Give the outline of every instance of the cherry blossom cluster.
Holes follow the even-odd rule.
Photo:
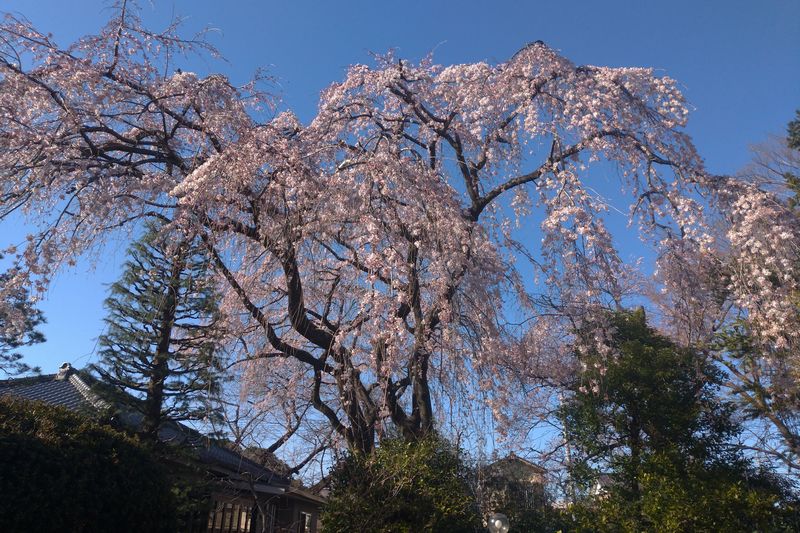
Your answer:
[[[596,193],[593,181],[618,174],[643,236],[705,254],[718,241],[704,210],[719,207],[706,198],[728,198],[728,242],[740,252],[741,276],[728,280],[738,305],[751,309],[755,325],[786,328],[787,294],[796,289],[782,274],[795,264],[784,248],[797,237],[794,227],[775,225],[767,195],[718,192],[719,182],[707,176],[688,136],[683,132],[688,110],[674,80],[644,68],[578,67],[541,42],[531,43],[505,62],[439,66],[427,57],[416,65],[388,54],[371,65],[356,65],[321,94],[318,114],[306,125],[287,110],[263,117],[273,102],[253,84],[237,88],[220,74],[202,75],[171,68],[183,52],[209,50],[203,43],[183,40],[173,26],[158,34],[143,29],[126,2],[103,31],[64,49],[22,19],[8,17],[0,27],[0,185],[3,217],[20,209],[37,228],[18,258],[23,276],[45,287],[50,274],[148,216],[169,220],[170,228],[200,236],[208,249],[223,295],[228,332],[248,347],[248,369],[241,374],[266,394],[295,402],[302,396],[349,447],[369,450],[377,428],[389,421],[408,435],[428,431],[447,410],[447,398],[485,398],[499,418],[513,399],[509,389],[521,378],[557,381],[576,364],[548,338],[548,329],[564,332],[597,309],[620,302],[636,275],[621,259],[606,221],[607,202]]]

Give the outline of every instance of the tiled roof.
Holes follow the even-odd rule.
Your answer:
[[[539,473],[545,473],[546,469],[541,466],[519,456],[512,452],[507,456],[488,465],[488,468],[496,468],[506,464],[511,464],[515,463],[521,465]]]
[[[97,408],[96,402],[89,401],[88,388],[77,386],[71,375],[65,379],[57,379],[56,373],[29,378],[13,379],[0,382],[0,395],[11,395],[29,400],[42,401],[49,404],[62,406],[74,411],[91,412]]]

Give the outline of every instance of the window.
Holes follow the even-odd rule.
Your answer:
[[[300,515],[299,526],[298,533],[312,533],[312,515],[308,513],[301,512]]]
[[[215,533],[249,533],[251,526],[252,514],[252,507],[248,504],[244,504],[234,501],[224,501],[215,499],[209,512],[207,532]]]

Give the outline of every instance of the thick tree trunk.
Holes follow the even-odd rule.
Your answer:
[[[159,322],[159,338],[151,365],[151,370],[145,402],[141,432],[148,440],[154,442],[158,441],[158,431],[163,421],[164,390],[166,381],[169,376],[169,362],[173,328],[176,320],[177,300],[180,288],[180,277],[185,265],[185,259],[183,255],[185,248],[182,243],[178,248],[177,255],[173,263],[169,281],[160,310]]]
[[[148,384],[147,395],[145,400],[144,415],[141,428],[141,432],[147,440],[154,442],[158,440],[158,430],[162,421],[162,409],[164,397],[164,384],[168,374],[168,360],[167,362],[168,351],[166,354],[160,351],[161,342],[159,345],[159,349],[153,362],[152,371]]]

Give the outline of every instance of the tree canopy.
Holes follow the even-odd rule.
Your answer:
[[[632,222],[658,247],[665,286],[675,294],[694,289],[724,248],[738,267],[728,272],[726,297],[768,341],[784,347],[800,336],[793,297],[798,286],[798,224],[777,207],[770,193],[733,178],[708,175],[684,129],[689,112],[675,80],[648,69],[577,65],[541,42],[530,43],[503,62],[442,66],[427,58],[415,64],[388,53],[371,66],[356,65],[321,94],[317,116],[304,125],[289,111],[270,111],[273,100],[260,90],[259,79],[237,88],[223,74],[200,75],[175,68],[175,59],[188,50],[209,52],[208,44],[183,39],[174,25],[159,33],[143,29],[131,3],[123,1],[105,28],[64,48],[23,19],[9,16],[0,27],[0,217],[21,209],[41,230],[18,255],[18,279],[44,289],[55,270],[116,234],[115,230],[147,217],[163,218],[174,231],[199,236],[212,260],[224,295],[222,309],[229,336],[245,345],[249,371],[244,374],[271,400],[306,404],[352,450],[371,451],[382,424],[391,423],[410,439],[432,432],[439,414],[470,398],[483,397],[498,418],[520,388],[508,380],[556,379],[576,363],[565,352],[543,350],[553,333],[622,298],[632,278],[603,219],[609,204],[592,187],[596,174],[612,167],[628,197]],[[517,223],[536,228],[536,238],[515,231]]]
[[[675,344],[649,327],[643,309],[616,313],[609,319],[613,331],[609,355],[587,350],[578,355],[583,367],[573,384],[573,392],[562,408],[568,444],[573,446],[572,483],[580,488],[573,511],[578,529],[596,531],[790,531],[796,523],[796,502],[788,488],[770,471],[753,468],[736,443],[741,430],[733,419],[733,404],[718,395],[723,375],[712,360]]]
[[[3,303],[0,307],[0,370],[7,375],[15,375],[30,371],[38,371],[38,368],[32,368],[22,361],[22,355],[16,349],[45,341],[44,335],[36,328],[45,321],[42,313],[35,306],[26,287],[19,284],[13,270],[0,274],[0,292],[3,296]]]
[[[800,347],[794,334],[799,330],[800,258],[798,245],[792,240],[800,234],[800,213],[797,196],[800,171],[800,149],[792,147],[797,127],[797,120],[789,123],[788,137],[774,136],[754,147],[752,162],[740,172],[739,179],[764,198],[771,198],[769,206],[761,210],[741,197],[739,207],[719,224],[736,237],[727,245],[718,242],[703,261],[698,255],[693,265],[677,269],[665,269],[661,272],[670,291],[656,299],[673,339],[684,345],[692,346],[704,356],[712,356],[728,375],[725,386],[747,421],[748,449],[764,459],[782,464],[786,471],[796,475],[800,466],[800,359]],[[748,237],[739,233],[735,221],[738,216],[755,230],[760,227],[764,236],[772,235],[767,242],[754,233]],[[743,255],[736,249],[741,245],[754,253]],[[775,230],[790,238],[783,244]],[[735,286],[741,282],[746,290],[739,292]],[[780,250],[768,248],[786,245]]]

